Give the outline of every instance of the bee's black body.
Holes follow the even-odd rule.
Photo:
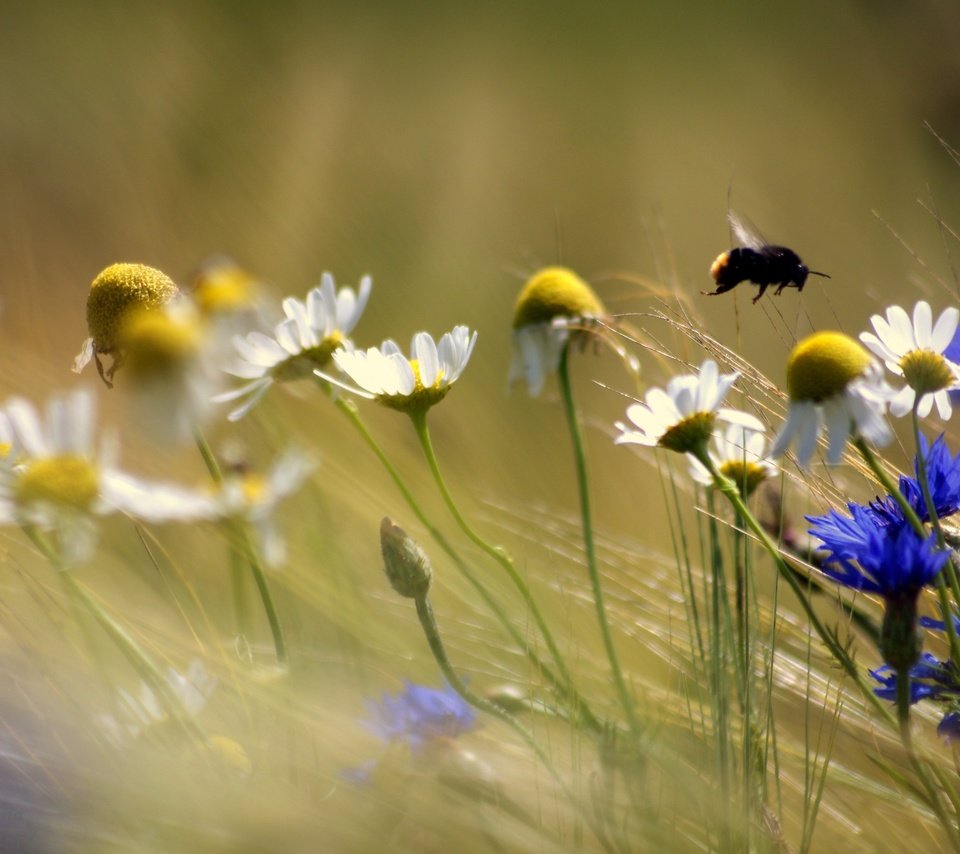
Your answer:
[[[829,278],[827,274],[809,270],[796,253],[787,247],[765,244],[745,228],[742,223],[731,214],[730,221],[740,240],[747,245],[721,253],[711,266],[711,274],[717,285],[717,289],[707,295],[716,295],[727,292],[743,281],[749,281],[759,286],[759,292],[753,300],[754,304],[770,285],[777,285],[776,296],[786,287],[795,287],[801,292],[808,276],[812,274]]]

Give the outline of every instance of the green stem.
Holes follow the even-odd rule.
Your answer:
[[[415,599],[416,611],[433,656],[450,686],[471,706],[496,718],[509,726],[525,741],[596,836],[605,851],[611,852],[615,850],[591,814],[576,797],[554,766],[549,756],[534,738],[532,734],[511,715],[500,707],[473,693],[460,678],[454,669],[446,652],[428,597],[422,596]]]
[[[909,725],[911,702],[911,679],[909,668],[897,669],[897,680],[896,703],[898,721],[900,726],[900,732],[902,741],[906,750],[912,754],[912,738]]]
[[[841,666],[856,683],[867,699],[888,722],[894,722],[891,714],[864,682],[856,664],[835,636],[826,627],[817,615],[802,584],[780,554],[779,549],[747,506],[734,482],[720,473],[705,446],[690,452],[709,470],[717,488],[722,492],[770,556],[782,578],[786,581],[797,597],[811,626]]]
[[[953,618],[956,611],[956,606],[960,601],[960,589],[954,564],[954,553],[951,548],[950,557],[946,564],[942,573],[938,574],[936,581],[938,597],[944,621],[951,654],[951,660],[956,663],[960,663],[960,644]],[[918,478],[928,515],[935,531],[939,548],[946,550],[947,546],[930,487],[926,459],[921,449],[921,435],[918,411],[919,395],[912,410],[912,418],[916,452],[917,470]],[[949,602],[948,583],[954,597],[954,603]]]
[[[593,714],[584,698],[569,681],[561,680],[540,657],[514,625],[503,609],[437,527],[432,524],[400,474],[373,435],[369,432],[353,402],[341,396],[334,400],[335,405],[350,422],[383,466],[415,516],[480,596],[513,641],[523,652],[533,666],[553,687],[565,701],[574,717],[596,734],[604,732],[604,726]]]
[[[195,443],[213,481],[218,485],[222,483],[223,477],[221,469],[213,451],[199,427],[194,427],[194,433]]]
[[[285,640],[278,614],[270,592],[258,553],[250,535],[247,525],[241,521],[236,521],[234,525],[234,538],[238,539],[259,593],[269,625],[274,645],[277,662],[281,665],[286,666],[288,660]]]
[[[569,372],[569,344],[562,349],[558,370],[558,378],[574,454],[577,477],[582,521],[582,526],[588,573],[590,578],[597,617],[604,645],[616,688],[630,728],[635,736],[639,734],[641,729],[631,694],[628,689],[622,673],[605,608],[600,574],[597,564],[594,545],[586,460],[578,418],[573,398]]]
[[[886,491],[897,503],[904,515],[906,520],[921,538],[926,538],[927,532],[917,514],[888,474],[883,468],[865,440],[861,437],[856,437],[852,442],[866,462],[871,471]]]
[[[885,721],[899,729],[910,763],[927,794],[927,802],[946,831],[957,839],[957,830],[944,811],[939,793],[930,779],[922,763],[913,752],[909,731],[902,726],[903,714],[900,709],[904,689],[907,706],[909,706],[909,680],[903,680],[907,688],[901,689],[898,677],[898,715],[896,719],[863,681],[855,663],[838,641],[826,628],[815,613],[799,582],[780,555],[776,545],[746,506],[735,484],[718,471],[705,446],[692,452],[710,472],[717,487],[724,493],[772,558],[780,573],[797,596],[811,625],[842,667],[855,682],[863,694]],[[889,479],[864,441],[859,438],[853,442],[886,489],[898,499],[905,515],[911,523],[915,522],[921,532],[925,532],[916,514],[899,491],[893,489]]]
[[[258,590],[270,628],[278,664],[287,665],[287,649],[278,614],[267,584],[260,559],[245,522],[236,519],[231,525],[233,535],[230,539],[230,573],[234,607],[234,613],[238,634],[243,638],[247,628],[247,609],[243,578],[238,565],[241,556],[246,560]],[[223,474],[212,448],[199,428],[194,428],[194,437],[199,452],[214,483],[219,486],[223,483]]]
[[[557,667],[560,677],[569,689],[573,687],[573,680],[558,646],[541,611],[528,586],[517,570],[511,557],[503,547],[490,544],[475,531],[460,511],[450,492],[442,475],[427,424],[426,411],[411,413],[411,418],[422,449],[432,474],[447,507],[460,528],[469,539],[482,550],[493,558],[506,572],[523,599],[539,630]]]
[[[65,567],[59,554],[33,526],[24,526],[23,530],[28,537],[47,558],[70,596],[80,603],[99,624],[138,674],[162,700],[172,718],[190,735],[201,740],[205,739],[203,732],[183,707],[179,699],[171,689],[159,667],[128,632],[113,619],[80,581],[76,579],[72,571]]]

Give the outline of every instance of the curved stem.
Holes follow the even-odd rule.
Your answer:
[[[265,577],[260,559],[245,522],[237,520],[232,523],[230,573],[237,630],[241,636],[245,633],[247,621],[246,600],[242,576],[238,566],[238,553],[242,553],[249,567],[261,599],[271,632],[278,663],[285,666],[287,662],[287,649],[279,617]],[[200,429],[195,426],[193,439],[214,483],[219,486],[223,483],[223,473],[212,449]]]
[[[532,734],[511,715],[502,708],[472,692],[454,670],[445,649],[428,597],[415,597],[416,611],[428,643],[436,661],[448,683],[467,703],[507,724],[525,741],[591,829],[605,850],[611,852],[615,850],[607,839],[603,830],[578,799],[553,765],[550,757],[534,738]]]
[[[781,555],[776,545],[745,503],[736,484],[720,472],[705,447],[691,452],[707,469],[713,478],[715,486],[722,492],[770,556],[778,570],[797,597],[811,626],[841,666],[852,678],[875,709],[889,722],[894,722],[891,714],[864,682],[856,664],[835,636],[827,629],[814,610],[800,581]]]
[[[354,427],[383,466],[415,516],[480,596],[486,605],[499,621],[509,636],[538,672],[542,674],[564,700],[574,717],[597,734],[603,732],[604,726],[594,715],[583,697],[568,680],[562,680],[540,657],[514,625],[503,609],[437,527],[432,524],[404,480],[383,449],[364,424],[354,402],[338,396],[333,402]]]
[[[578,484],[585,552],[596,612],[604,645],[616,688],[630,728],[634,735],[640,734],[640,723],[635,710],[634,701],[623,677],[605,608],[600,573],[597,565],[594,545],[586,460],[578,418],[573,398],[569,372],[569,343],[562,350],[558,370],[559,383],[573,448]]]
[[[79,602],[100,625],[144,682],[161,698],[170,715],[188,734],[201,740],[205,739],[204,733],[184,708],[180,700],[172,690],[159,667],[126,630],[116,622],[90,592],[63,563],[59,554],[33,526],[23,526],[24,533],[44,555],[60,578],[69,595]]]
[[[860,436],[851,441],[864,459],[873,474],[892,498],[897,502],[907,521],[918,535],[922,538],[927,537],[927,532],[917,514],[906,498],[894,483],[889,475],[883,468],[865,440]]]
[[[937,576],[936,583],[940,607],[944,617],[945,629],[949,644],[952,662],[960,663],[960,644],[953,618],[960,599],[960,589],[954,564],[954,553],[953,549],[942,573]],[[912,418],[916,452],[916,458],[918,479],[929,517],[937,536],[938,547],[942,549],[947,548],[942,528],[930,488],[927,462],[921,447],[921,434],[918,411],[920,397],[916,398],[912,413]],[[954,603],[950,602],[947,589],[948,583],[954,597]]]
[[[288,660],[285,640],[278,614],[268,586],[259,555],[250,535],[247,525],[241,521],[236,521],[235,526],[235,534],[239,539],[241,548],[246,559],[258,590],[270,628],[275,650],[276,657],[279,664],[286,665]]]
[[[901,682],[898,675],[898,691],[897,695],[898,715],[896,720],[863,681],[852,659],[816,615],[799,582],[781,557],[776,545],[749,510],[734,483],[718,471],[704,445],[693,454],[710,472],[718,489],[724,493],[772,558],[781,576],[785,578],[797,596],[811,625],[842,667],[854,680],[864,695],[888,723],[898,727],[910,763],[926,792],[928,805],[935,813],[944,829],[956,840],[957,830],[944,811],[940,795],[930,779],[923,764],[914,752],[908,726],[904,723],[909,717],[909,677]],[[864,441],[859,438],[853,442],[886,489],[890,480]],[[924,530],[915,513],[898,489],[890,492],[897,496],[906,516]],[[902,709],[906,703],[906,714]]]
[[[199,427],[194,427],[194,438],[200,454],[214,483],[218,485],[222,482],[223,478],[221,469],[213,451]]]
[[[460,528],[469,539],[482,550],[495,559],[506,572],[523,599],[539,630],[557,667],[560,677],[570,689],[573,685],[573,680],[551,631],[527,584],[517,570],[511,557],[504,548],[487,542],[473,529],[460,511],[450,492],[442,475],[427,425],[426,412],[422,411],[410,415],[425,457],[445,503]]]

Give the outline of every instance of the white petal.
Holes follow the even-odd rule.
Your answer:
[[[895,417],[902,417],[911,412],[915,399],[915,391],[909,386],[903,386],[889,402],[889,407],[891,414]]]
[[[935,352],[943,353],[952,341],[960,322],[960,311],[955,307],[949,307],[942,312],[935,325],[932,333],[930,346]]]
[[[850,430],[851,424],[851,414],[847,409],[843,397],[831,398],[824,402],[822,409],[829,440],[827,458],[827,464],[836,465],[840,463]]]
[[[807,406],[802,405],[798,412],[797,438],[796,457],[801,468],[808,468],[816,447],[816,443],[820,430],[822,419],[821,408],[811,404]]]
[[[22,398],[13,398],[6,404],[6,412],[19,444],[23,447],[28,456],[39,457],[47,456],[53,453],[49,446],[41,427],[39,417],[31,404]]]
[[[884,340],[890,349],[901,356],[912,349],[916,349],[916,345],[912,322],[904,309],[899,306],[891,306],[886,313],[890,326],[890,333]]]
[[[916,345],[918,349],[928,349],[930,346],[932,331],[932,312],[930,304],[922,300],[917,302],[914,308],[913,319],[914,334]]]
[[[952,415],[952,407],[949,392],[943,390],[935,393],[933,396],[937,405],[938,413],[941,419],[945,421],[950,419]]]
[[[897,362],[900,357],[886,346],[881,339],[869,332],[862,332],[859,337],[862,343],[875,355],[885,362]]]
[[[431,336],[425,332],[418,332],[413,339],[411,349],[413,356],[417,360],[422,384],[427,388],[432,388],[436,381],[440,367],[439,355],[436,344]]]
[[[717,418],[732,424],[738,425],[749,430],[762,431],[765,429],[763,422],[751,414],[738,410],[726,408],[720,408],[717,412]]]

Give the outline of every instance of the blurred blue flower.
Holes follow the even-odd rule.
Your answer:
[[[922,434],[920,438],[920,451],[925,463],[931,495],[939,519],[960,511],[960,455],[952,456],[942,433],[930,447]],[[899,490],[923,522],[931,521],[919,482],[919,459],[915,456],[914,463],[915,477],[901,476],[899,480]],[[891,523],[902,521],[904,517],[900,507],[891,495],[871,503],[871,510]]]
[[[940,661],[929,653],[923,653],[918,661],[910,669],[911,704],[923,699],[938,699],[950,696],[960,696],[960,675],[949,661]],[[882,686],[873,690],[879,698],[896,702],[897,676],[895,669],[888,665],[884,665],[874,670],[870,670],[870,675]]]
[[[956,741],[960,740],[960,712],[954,711],[945,715],[938,726],[937,730],[937,734],[942,737],[950,744]]]
[[[472,708],[448,685],[441,690],[406,682],[404,690],[396,695],[384,694],[379,702],[370,701],[366,704],[371,718],[363,723],[368,730],[383,740],[388,742],[405,741],[415,750],[432,739],[452,739],[476,727],[476,715]]]
[[[843,585],[866,592],[879,594],[886,599],[899,599],[909,596],[915,597],[924,586],[932,582],[949,558],[949,550],[934,549],[935,535],[922,539],[905,523],[892,523],[872,508],[850,503],[850,518],[834,510],[820,517],[807,517],[814,524],[809,533],[820,540],[830,554],[823,564],[823,572]]]
[[[956,363],[960,364],[960,328],[958,328],[954,335],[953,339],[943,351],[943,356],[950,361]]]

